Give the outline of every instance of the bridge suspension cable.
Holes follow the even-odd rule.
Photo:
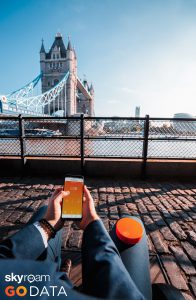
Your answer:
[[[41,72],[36,78],[29,83],[27,84],[23,87],[5,96],[8,98],[16,99],[26,97],[28,97],[40,80],[42,76]]]
[[[67,72],[61,81],[55,86],[49,90],[42,94],[36,96],[26,97],[25,92],[21,92],[21,96],[19,96],[20,94],[19,93],[21,89],[11,94],[7,95],[7,101],[8,105],[15,105],[17,108],[22,107],[20,108],[25,108],[29,110],[41,113],[43,112],[45,106],[49,104],[53,101],[55,101],[60,94],[66,84],[69,74],[69,72]],[[37,78],[36,76],[37,80],[40,75],[39,75]],[[34,81],[34,85],[35,87],[35,83]]]

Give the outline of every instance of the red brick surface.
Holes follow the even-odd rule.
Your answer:
[[[150,255],[151,269],[151,276],[152,282],[163,282],[168,281],[182,291],[187,300],[192,300],[196,295],[196,272],[195,268],[196,258],[196,204],[196,184],[192,183],[164,182],[122,181],[108,181],[92,180],[88,179],[86,183],[91,191],[95,203],[96,209],[102,220],[107,230],[111,229],[117,220],[121,217],[128,214],[141,218],[147,231]],[[12,179],[3,177],[0,181],[0,238],[1,240],[14,233],[21,228],[28,222],[32,215],[41,205],[46,204],[53,190],[61,185],[63,179],[25,178],[21,179],[17,178]],[[70,221],[65,223],[62,245],[68,253],[80,250],[82,238],[82,233],[73,222]],[[159,256],[162,268],[161,269],[155,254]],[[77,278],[77,269],[74,269],[73,277]]]

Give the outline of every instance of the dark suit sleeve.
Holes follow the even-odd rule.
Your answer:
[[[34,260],[38,258],[43,252],[45,248],[41,234],[35,226],[31,224],[25,227],[9,238],[4,241],[0,244],[0,258],[11,258],[26,259],[30,259]]]
[[[84,232],[82,247],[83,275],[83,285],[85,293],[99,297],[115,299],[115,298],[124,299],[131,299],[133,300],[144,299],[143,295],[140,292],[131,278],[124,265],[121,259],[118,251],[112,240],[106,230],[103,223],[99,220],[93,222],[88,225]]]

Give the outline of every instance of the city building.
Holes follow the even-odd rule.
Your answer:
[[[93,84],[89,85],[86,79],[82,82],[78,79],[77,72],[77,60],[76,53],[74,49],[71,44],[71,40],[69,40],[66,48],[61,34],[57,33],[54,41],[48,53],[45,50],[43,39],[40,51],[40,67],[42,75],[42,93],[46,92],[59,83],[69,71],[69,76],[67,80],[66,88],[61,92],[61,99],[55,99],[52,104],[45,107],[45,113],[51,112],[55,114],[59,112],[63,113],[64,116],[71,116],[83,113],[93,117],[94,113],[94,89],[92,85]]]
[[[174,114],[173,118],[196,118],[194,116],[188,113],[178,113]]]
[[[173,121],[173,126],[176,131],[183,134],[191,134],[195,133],[196,129],[196,121],[194,121],[194,116],[188,113],[178,113],[174,114],[173,118],[179,119],[179,121]],[[189,121],[187,120],[180,120],[183,119],[190,119]],[[193,121],[191,120],[192,118],[193,120]]]
[[[135,111],[135,117],[138,118],[140,117],[140,106],[136,106]]]

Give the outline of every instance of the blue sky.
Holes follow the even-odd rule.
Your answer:
[[[78,74],[81,78],[85,73],[88,80],[93,82],[95,90],[95,115],[118,116],[134,116],[135,106],[140,106],[142,116],[146,114],[156,117],[170,117],[177,112],[187,112],[196,115],[196,6],[196,0],[54,0],[0,0],[0,94],[6,94],[24,85],[39,74],[39,53],[42,36],[44,40],[45,48],[49,49],[57,31],[61,32],[66,43],[69,34],[76,49],[78,60]]]

